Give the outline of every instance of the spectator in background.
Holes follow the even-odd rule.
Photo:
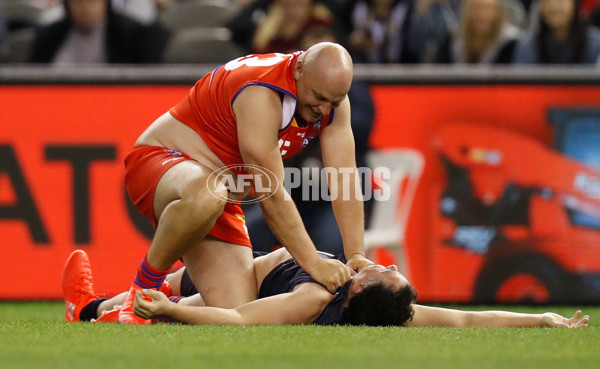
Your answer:
[[[517,45],[514,58],[515,64],[596,64],[600,52],[600,31],[593,27],[589,27],[585,21],[579,16],[577,11],[579,3],[574,0],[540,0],[539,24],[524,36]]]
[[[178,0],[112,0],[112,6],[114,10],[126,15],[143,24],[152,25],[157,21],[159,11],[170,3]]]
[[[258,25],[266,16],[270,6],[275,0],[236,0],[241,8],[237,15],[226,25],[232,33],[232,39],[249,53],[253,51],[253,37],[256,31]],[[322,0],[319,2],[327,7],[334,16],[335,20],[335,33],[339,43],[347,47],[347,37],[352,30],[351,15],[356,0]]]
[[[232,20],[228,22],[227,27],[232,32],[232,40],[249,53],[251,53],[252,49],[253,37],[256,31],[257,26],[265,17],[272,0],[254,0],[243,6],[238,13]]]
[[[440,63],[481,64],[508,64],[512,62],[513,54],[520,31],[517,27],[506,22],[502,7],[502,0],[464,0],[458,32],[449,35],[437,50],[436,62]]]
[[[66,12],[65,18],[38,30],[34,44],[31,61],[35,63],[70,64],[119,63],[158,63],[168,40],[168,33],[157,25],[151,26],[145,26],[124,15],[118,14],[112,10],[110,0],[65,0],[64,4]]]
[[[334,14],[336,25],[339,29],[335,29],[336,38],[337,38],[339,42],[345,41],[353,29],[352,19],[352,15],[355,5],[358,0],[321,0],[324,5]]]
[[[265,17],[259,24],[254,35],[253,44],[253,52],[258,53],[278,52],[287,53],[300,49],[303,35],[316,27],[330,27],[333,23],[333,16],[329,10],[322,4],[313,2],[312,0],[276,0],[271,5]]]
[[[416,0],[414,11],[409,22],[409,43],[408,47],[411,53],[415,54],[420,62],[429,63],[434,62],[438,51],[438,47],[449,34],[453,34],[457,32],[459,27],[459,17],[461,4],[461,0]]]
[[[290,194],[296,205],[309,235],[319,250],[335,254],[343,252],[342,238],[330,202],[319,198],[312,201],[303,201],[302,194],[302,188],[291,189]],[[356,163],[358,168],[367,166],[365,158],[369,148],[369,139],[374,119],[374,104],[367,84],[354,78],[348,96],[351,103],[351,125],[355,140],[355,147]],[[259,207],[256,205],[244,211],[249,234],[254,250],[268,252],[279,246],[278,241],[269,228]],[[284,160],[285,167],[306,168],[311,169],[316,167],[319,171],[323,168],[319,140],[316,136],[305,149],[295,156]],[[310,29],[301,40],[301,48],[305,50],[318,42],[336,42],[335,31],[327,26]],[[365,206],[365,217],[368,219],[371,202],[367,202]],[[309,180],[303,177],[302,181]]]
[[[410,52],[408,46],[408,23],[413,6],[412,0],[360,0],[355,5],[352,16],[354,30],[350,36],[350,42],[353,58],[356,63],[414,63],[418,61],[415,55]]]

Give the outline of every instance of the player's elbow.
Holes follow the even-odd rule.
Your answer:
[[[225,325],[251,325],[256,324],[246,317],[240,312],[235,309],[233,309],[228,315],[227,322],[226,320]]]
[[[479,316],[480,315],[478,312],[470,311],[462,311],[458,314],[456,314],[455,323],[454,327],[458,328],[469,327],[480,327]]]
[[[261,137],[260,139],[247,138],[239,140],[239,147],[242,159],[245,164],[250,164],[254,165],[265,166],[273,160],[273,158],[278,158],[281,156],[279,148],[279,144],[275,135],[274,137],[267,139]]]
[[[246,147],[240,143],[240,151],[244,164],[251,165],[260,165],[264,160],[264,154],[261,149],[255,146],[257,145],[248,145]]]

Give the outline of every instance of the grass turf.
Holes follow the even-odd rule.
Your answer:
[[[359,368],[363,369],[384,368],[600,368],[600,332],[595,318],[600,316],[600,307],[589,307],[582,310],[593,319],[588,329],[505,328],[481,329],[413,328],[324,327],[308,326],[261,326],[239,327],[171,325],[163,324],[142,327],[111,324],[78,323],[69,325],[63,321],[63,303],[5,303],[0,303],[0,368],[14,369],[23,368],[211,368]],[[511,311],[540,312],[548,310],[570,316],[576,309],[569,307],[542,308],[510,307]]]

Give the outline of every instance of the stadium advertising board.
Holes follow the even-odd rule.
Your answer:
[[[0,137],[0,241],[2,247],[0,266],[3,278],[9,282],[0,287],[0,297],[4,299],[53,299],[61,297],[60,274],[67,256],[77,247],[87,251],[97,271],[95,279],[99,290],[115,293],[128,284],[149,246],[149,223],[129,207],[124,187],[124,158],[146,126],[186,94],[188,87],[60,86],[5,86],[0,89],[3,110]]]
[[[580,273],[593,280],[600,271],[600,254],[593,217],[575,228],[556,206],[556,196],[546,202],[543,196],[523,191],[532,181],[510,174],[517,195],[528,196],[527,206],[515,204],[504,212],[512,215],[526,213],[534,219],[563,219],[561,224],[534,221],[536,232],[530,232],[530,222],[490,210],[506,190],[507,176],[476,162],[460,161],[460,152],[488,164],[516,156],[524,165],[513,172],[539,174],[541,183],[551,188],[554,183],[546,178],[563,178],[568,168],[576,168],[572,180],[591,194],[585,201],[594,209],[595,170],[588,165],[569,167],[555,141],[556,126],[550,125],[549,108],[593,107],[600,99],[600,87],[574,86],[373,86],[372,93],[377,107],[377,118],[371,140],[373,148],[410,148],[422,153],[425,164],[411,209],[404,244],[408,270],[422,300],[467,301],[474,300],[484,266],[497,267],[489,261],[490,250],[503,249],[493,242],[502,239],[510,241],[506,249],[512,250],[519,245],[531,254],[544,254],[550,261],[540,268],[570,275]],[[60,274],[66,257],[76,248],[86,249],[92,261],[98,290],[113,295],[128,286],[138,265],[148,248],[152,231],[149,223],[132,208],[125,192],[123,159],[145,127],[185,95],[190,86],[1,86],[0,91],[2,113],[0,136],[0,275],[5,282],[0,287],[0,299],[56,299],[61,297]],[[488,285],[498,284],[495,297],[533,296],[542,301],[566,280],[548,281],[543,276],[517,271],[504,281],[484,280]],[[449,186],[456,172],[468,173],[471,181],[470,204],[476,203],[474,213],[452,211],[465,199],[464,188]],[[559,237],[552,232],[560,227],[578,245],[576,253],[558,244]],[[499,217],[492,222],[472,221],[473,215]],[[539,260],[525,262],[525,269],[539,267]],[[539,242],[527,250],[532,233]],[[530,170],[537,167],[550,168],[548,172]],[[474,142],[462,142],[458,138],[471,137]],[[500,142],[505,146],[488,146]]]
[[[375,149],[406,147],[422,153],[425,164],[411,209],[404,246],[410,277],[424,300],[447,301],[541,301],[600,301],[600,181],[600,88],[589,86],[379,86],[372,90],[376,102],[377,122],[370,141]]]

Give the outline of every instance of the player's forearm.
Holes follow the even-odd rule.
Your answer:
[[[304,267],[316,261],[319,257],[316,251],[316,248],[305,229],[302,220],[294,203],[282,187],[278,193],[260,203],[261,205],[265,219],[277,238],[281,243],[290,253],[299,264]]]
[[[538,314],[530,314],[516,313],[504,311],[467,311],[454,309],[424,306],[417,304],[413,304],[414,314],[413,319],[406,324],[410,326],[418,326],[455,327],[531,327],[544,325],[542,315]]]
[[[319,259],[316,249],[306,231],[299,213],[293,201],[283,186],[284,180],[284,168],[277,145],[269,150],[260,150],[254,145],[249,145],[241,150],[243,159],[246,164],[265,169],[259,171],[251,167],[247,169],[249,173],[264,179],[261,183],[275,183],[279,185],[267,189],[269,195],[264,197],[260,203],[265,219],[270,228],[281,243],[292,255],[302,267],[309,267]]]
[[[243,325],[243,320],[239,312],[233,309],[226,309],[210,307],[187,306],[173,303],[169,303],[164,315],[177,321],[184,323],[198,325]]]
[[[353,254],[360,254],[364,256],[364,221],[363,198],[358,171],[356,167],[354,141],[350,123],[350,107],[349,100],[345,99],[336,110],[334,122],[325,128],[321,135],[321,148],[324,167],[328,170],[328,183],[332,199],[333,210],[343,239],[345,256],[348,260]]]
[[[478,312],[471,311],[465,312],[465,316],[462,322],[464,327],[529,327],[544,326],[543,318],[541,314],[531,314],[502,311],[482,311]]]
[[[338,179],[337,184],[332,183],[332,186],[337,185],[337,189],[330,192],[338,194],[332,201],[332,206],[344,244],[344,254],[348,260],[352,255],[359,254],[365,256],[364,243],[364,204],[362,200],[362,192],[359,185],[359,180],[356,169],[357,168],[353,168],[353,173],[345,176],[342,174],[338,175]]]

